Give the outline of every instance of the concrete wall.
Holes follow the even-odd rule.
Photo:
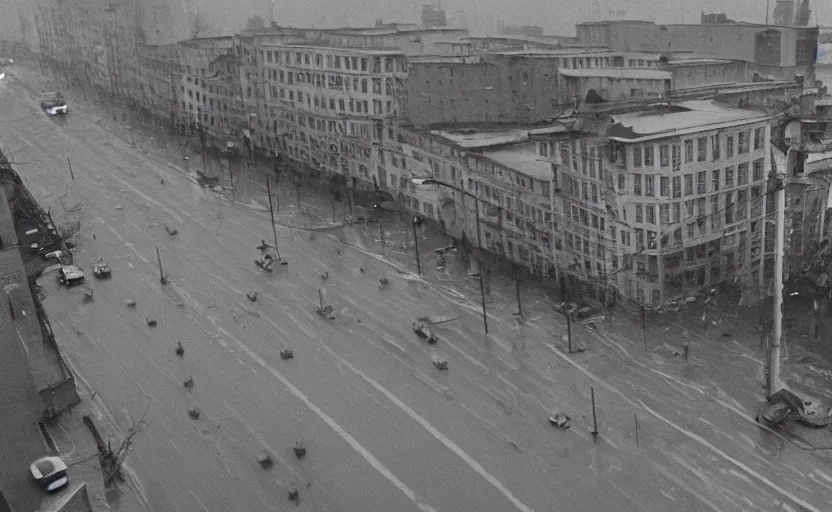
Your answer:
[[[514,121],[509,106],[512,102],[504,88],[501,70],[494,65],[483,63],[476,64],[414,63],[406,80],[407,114],[411,122],[417,126],[438,123],[505,123]]]
[[[413,125],[472,123],[532,123],[547,120],[559,110],[557,72],[560,58],[530,58],[523,56],[487,55],[481,63],[413,62],[406,84],[407,94],[407,116]]]
[[[603,98],[610,101],[621,101],[639,97],[657,96],[666,92],[669,87],[669,80],[643,79],[627,79],[608,77],[562,77],[563,86],[560,88],[559,103],[564,106],[573,101],[576,96],[582,103],[590,90],[594,90]],[[639,95],[634,95],[634,91],[640,91]]]

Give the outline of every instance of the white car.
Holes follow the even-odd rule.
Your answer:
[[[59,457],[47,456],[37,460],[30,465],[30,470],[33,477],[47,492],[54,492],[63,488],[68,484],[67,466]]]

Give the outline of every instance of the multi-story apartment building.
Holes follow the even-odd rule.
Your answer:
[[[316,172],[344,176],[355,187],[360,182],[377,187],[387,184],[386,171],[387,159],[394,161],[396,151],[402,151],[397,145],[401,90],[407,73],[407,64],[402,52],[395,50],[360,49],[287,44],[269,37],[255,35],[252,48],[254,64],[243,73],[247,81],[244,96],[256,109],[254,144],[262,148],[284,151],[290,159]]]
[[[718,283],[729,276],[739,276],[744,286],[759,288],[763,283],[766,198],[766,181],[770,164],[770,116],[760,112],[725,108],[712,103],[689,102],[663,112],[618,114],[588,134],[576,134],[568,140],[541,143],[540,154],[550,154],[557,166],[559,192],[556,201],[564,244],[557,244],[556,259],[569,274],[603,289],[613,288],[640,303],[663,304],[691,290]]]
[[[207,133],[217,140],[227,139],[232,136],[235,116],[232,88],[233,77],[239,76],[237,64],[232,57],[232,37],[223,37],[191,39],[178,44],[177,60],[178,64],[172,76],[175,93],[173,100],[176,107],[178,124],[203,127]],[[231,76],[229,84],[224,82]]]

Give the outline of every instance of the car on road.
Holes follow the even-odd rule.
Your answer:
[[[68,108],[64,100],[59,98],[55,98],[47,100],[41,102],[41,107],[48,116],[62,115],[66,115],[68,112]]]
[[[65,265],[60,268],[58,276],[59,283],[68,286],[82,283],[85,278],[84,272],[78,267],[74,265]]]
[[[34,461],[30,466],[30,471],[33,477],[40,486],[48,492],[55,492],[65,487],[68,483],[67,466],[61,458],[52,456],[47,456]]]

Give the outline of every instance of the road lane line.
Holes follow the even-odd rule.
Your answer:
[[[451,450],[475,471],[499,491],[519,510],[523,512],[535,512],[518,499],[495,477],[490,474],[474,459],[427,421],[385,387],[362,372],[329,348],[326,344],[322,344],[325,350],[333,357],[384,395],[399,408],[429,432],[435,438]]]
[[[270,373],[289,389],[292,394],[300,400],[319,417],[356,451],[375,469],[395,486],[412,501],[417,505],[422,512],[438,512],[433,507],[420,501],[416,493],[400,480],[351,435],[315,404],[299,389],[275,368],[235,337],[226,332],[226,336],[234,341],[240,350],[244,352],[259,365]]]

